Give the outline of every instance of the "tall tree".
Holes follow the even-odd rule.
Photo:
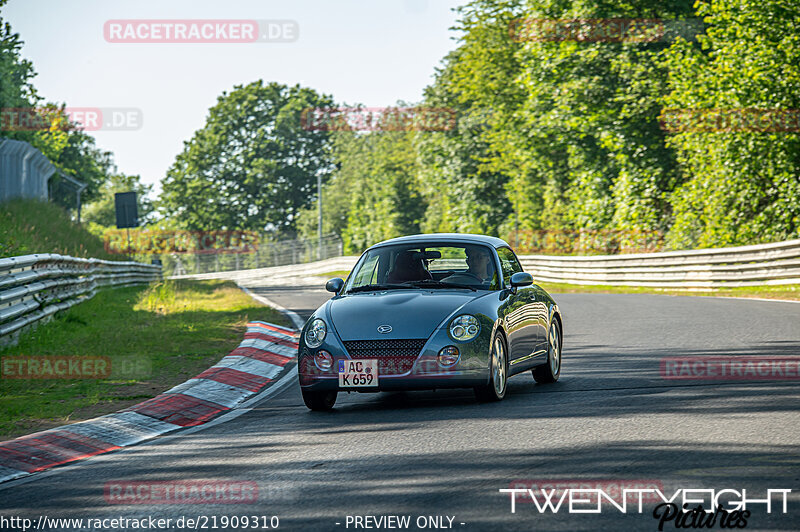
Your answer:
[[[800,236],[800,135],[797,112],[800,107],[800,10],[793,0],[713,0],[698,4],[698,13],[710,27],[698,46],[680,40],[670,51],[669,95],[665,99],[665,108],[681,110],[711,110],[731,121],[730,129],[720,121],[720,130],[714,131],[698,122],[678,124],[678,131],[668,141],[678,152],[685,183],[672,196],[676,216],[667,240],[672,247],[707,247],[775,241]],[[785,124],[754,120],[759,114],[770,112],[785,113],[792,122]]]
[[[307,109],[332,107],[332,99],[308,88],[259,81],[237,87],[230,93],[223,93],[215,106],[210,109],[206,124],[187,142],[163,181],[159,207],[163,214],[174,219],[185,229],[229,229],[272,230],[286,234],[294,234],[296,218],[299,212],[315,200],[318,173],[326,181],[333,168],[328,131],[310,130],[302,118]]]
[[[19,35],[12,31],[11,25],[0,16],[0,109],[26,107],[31,105],[37,98],[35,89],[31,80],[36,76],[31,62],[21,57],[21,50],[23,43]],[[0,9],[6,4],[8,0],[0,0]],[[13,136],[8,132],[3,132],[5,136]]]
[[[445,58],[434,83],[425,94],[432,105],[444,105],[457,110],[458,127],[453,131],[423,139],[421,146],[423,184],[436,192],[430,202],[432,207],[426,218],[427,227],[432,229],[470,231],[498,234],[515,226],[513,214],[524,211],[523,206],[531,202],[538,205],[542,194],[529,190],[514,190],[514,179],[525,170],[509,160],[506,139],[508,120],[524,99],[524,90],[516,80],[521,69],[516,53],[520,45],[509,37],[509,29],[513,21],[522,15],[524,0],[475,0],[458,8],[459,20],[455,28],[459,33],[460,46]],[[435,208],[440,202],[432,199],[444,196],[447,213]],[[524,212],[535,212],[539,209],[528,209]]]
[[[337,177],[338,182],[347,182],[350,193],[349,208],[347,212],[347,225],[342,235],[346,248],[351,252],[359,252],[378,241],[397,236],[420,232],[420,222],[426,206],[419,193],[416,179],[417,167],[417,157],[414,145],[414,131],[385,131],[366,133],[342,133],[345,137],[340,142],[338,155],[341,167]]]
[[[113,166],[111,153],[96,148],[95,139],[70,122],[64,111],[64,106],[43,103],[33,84],[33,79],[36,75],[32,63],[21,56],[23,43],[19,35],[13,31],[9,23],[0,17],[0,114],[0,122],[3,126],[0,136],[27,142],[37,148],[60,169],[71,176],[85,183],[87,187],[82,196],[84,200],[91,200],[99,196],[100,189],[108,178]],[[51,182],[52,200],[68,209],[74,206],[74,188],[67,185],[56,175]],[[41,125],[34,128],[18,127],[19,115],[34,114],[41,117]],[[0,9],[8,1],[0,0]]]

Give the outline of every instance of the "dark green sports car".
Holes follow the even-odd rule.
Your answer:
[[[517,257],[505,241],[493,237],[465,234],[424,234],[391,239],[370,247],[361,256],[345,282],[339,278],[329,280],[325,288],[336,295],[315,311],[303,328],[299,345],[298,374],[304,401],[311,410],[331,410],[339,391],[376,391],[473,387],[479,400],[500,400],[505,396],[508,376],[530,370],[538,383],[556,382],[561,372],[562,319],[557,305],[545,290],[534,284],[530,274],[523,272]]]

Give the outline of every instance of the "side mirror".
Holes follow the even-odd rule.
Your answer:
[[[533,278],[530,273],[522,272],[515,272],[511,277],[511,284],[512,288],[529,286],[533,284]]]
[[[325,286],[326,290],[330,292],[336,293],[340,292],[344,285],[344,281],[339,277],[328,280]]]

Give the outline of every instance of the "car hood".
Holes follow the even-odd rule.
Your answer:
[[[373,339],[417,339],[428,338],[439,324],[452,313],[465,304],[485,294],[481,292],[442,290],[393,290],[381,292],[371,292],[351,295],[331,300],[329,309],[332,322],[342,341]],[[391,332],[384,334],[378,332],[377,328],[382,325],[392,326]]]

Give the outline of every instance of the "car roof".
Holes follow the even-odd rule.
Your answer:
[[[375,244],[368,249],[397,244],[412,244],[417,242],[444,243],[451,243],[482,244],[492,246],[493,248],[506,247],[510,247],[507,242],[499,238],[484,235],[460,233],[432,233],[428,234],[420,234],[404,236],[391,239]]]

